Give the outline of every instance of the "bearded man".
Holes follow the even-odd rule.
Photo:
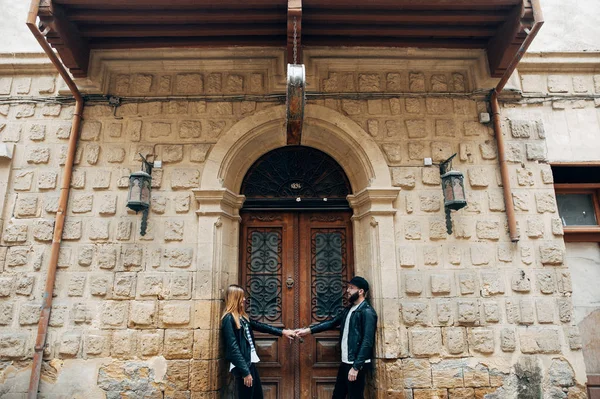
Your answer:
[[[349,281],[346,289],[349,305],[333,319],[296,331],[297,335],[301,337],[333,329],[341,325],[340,341],[341,353],[341,362],[338,373],[332,399],[342,399],[346,398],[355,399],[363,399],[366,379],[366,373],[371,367],[377,319],[377,314],[366,300],[369,290],[369,285],[366,279],[356,276]]]

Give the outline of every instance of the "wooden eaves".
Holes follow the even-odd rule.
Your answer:
[[[285,48],[289,39],[288,0],[42,0],[38,15],[41,27],[48,41],[58,52],[62,60],[75,77],[86,77],[90,50],[103,49],[186,47],[267,46]],[[490,71],[493,77],[502,76],[527,36],[535,21],[531,0],[302,0],[300,10],[302,30],[301,47],[334,46],[449,48],[487,49]]]

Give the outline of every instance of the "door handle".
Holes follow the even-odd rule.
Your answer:
[[[294,280],[290,275],[286,280],[286,285],[288,289],[292,289],[294,285]]]

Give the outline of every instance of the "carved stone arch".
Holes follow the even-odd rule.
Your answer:
[[[395,234],[395,204],[400,189],[392,186],[390,172],[384,154],[370,135],[355,122],[334,110],[319,105],[307,105],[305,112],[305,119],[301,145],[312,147],[324,152],[338,162],[348,177],[353,193],[347,197],[353,213],[354,261],[356,274],[366,277],[371,283],[371,299],[380,316],[381,326],[385,324],[384,300],[388,298],[398,298],[400,283],[396,259]],[[198,279],[205,284],[203,293],[216,300],[222,299],[224,290],[229,284],[238,283],[239,237],[240,220],[239,213],[246,197],[239,195],[244,176],[251,166],[263,155],[272,150],[286,145],[285,106],[281,105],[260,111],[240,121],[221,137],[211,150],[203,168],[199,189],[194,191],[198,206],[197,261]],[[384,354],[383,343],[398,340],[397,331],[390,331],[391,337],[387,337],[382,327],[378,333],[378,353]],[[218,311],[210,322],[216,331],[219,327]]]
[[[307,105],[306,110],[304,127],[301,144],[321,150],[334,158],[346,172],[355,194],[367,188],[376,188],[391,187],[390,173],[382,151],[370,135],[355,122],[336,111],[317,105]],[[225,189],[238,194],[245,173],[260,156],[273,149],[286,145],[285,118],[285,106],[277,106],[259,112],[238,122],[216,143],[205,162],[200,185],[202,189]]]

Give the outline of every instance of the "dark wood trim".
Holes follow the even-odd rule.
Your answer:
[[[514,9],[511,14],[501,28],[497,30],[494,36],[490,41],[487,50],[489,65],[493,77],[502,77],[508,68],[528,34],[526,31],[532,29],[534,21],[533,18],[525,18],[531,11],[531,6],[528,0],[523,0],[522,4]]]
[[[549,166],[558,167],[596,167],[600,166],[600,161],[586,161],[584,162],[554,162],[548,163],[551,165]]]
[[[591,183],[585,184],[554,184],[556,194],[591,194],[593,197],[594,210],[597,222],[600,222],[600,184]],[[600,242],[600,224],[595,226],[591,225],[587,226],[564,226],[563,229],[565,242]]]
[[[554,184],[554,189],[563,192],[571,192],[574,190],[579,191],[583,190],[596,189],[600,189],[600,183],[561,183],[557,184]]]
[[[60,56],[63,63],[75,77],[86,77],[89,63],[90,49],[87,42],[78,29],[72,22],[68,20],[62,7],[56,5],[50,0],[43,0],[40,4],[38,15],[43,26],[51,29],[47,34],[59,39],[53,43],[53,47],[59,49]]]

